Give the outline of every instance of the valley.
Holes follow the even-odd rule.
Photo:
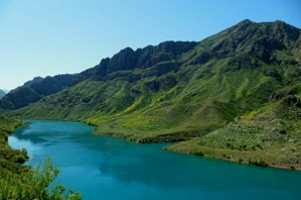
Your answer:
[[[256,23],[249,20],[245,20],[200,42],[178,42],[170,41],[137,49],[125,48],[110,58],[103,58],[99,64],[78,74],[70,74],[35,79],[12,91],[0,100],[0,111],[11,117],[33,119],[46,119],[80,121],[96,127],[94,134],[114,136],[138,143],[181,142],[165,148],[173,151],[256,165],[301,169],[301,135],[300,130],[301,96],[301,30],[281,21]]]

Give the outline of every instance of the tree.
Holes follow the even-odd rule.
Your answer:
[[[72,190],[68,190],[66,193],[66,188],[61,184],[56,184],[52,189],[48,189],[57,176],[59,174],[60,170],[54,166],[50,158],[51,157],[46,157],[43,169],[41,169],[41,163],[35,168],[30,168],[25,172],[20,174],[11,172],[10,170],[0,169],[1,176],[0,183],[0,199],[14,199],[19,200],[23,199],[42,200],[78,200],[82,198],[79,192],[75,192]]]

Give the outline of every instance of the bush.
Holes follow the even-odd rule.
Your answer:
[[[268,162],[267,164],[262,158],[250,158],[249,160],[249,164],[254,164],[252,165],[267,167],[268,166]]]

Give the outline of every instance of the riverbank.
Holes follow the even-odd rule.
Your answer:
[[[299,152],[293,154],[292,149],[284,148],[280,149],[276,146],[270,147],[269,149],[261,150],[245,151],[235,150],[216,148],[205,146],[200,146],[198,143],[200,138],[197,138],[192,140],[184,142],[177,143],[166,147],[163,149],[170,151],[187,154],[210,158],[240,163],[245,164],[249,164],[264,167],[270,167],[286,169],[301,170],[301,165],[299,161]],[[279,151],[283,151],[280,153],[279,155]]]
[[[290,133],[290,127],[282,120],[275,118],[261,120],[261,118],[252,118],[252,120],[241,120],[232,122],[221,128],[208,132],[197,130],[174,130],[174,134],[171,130],[161,133],[147,131],[141,132],[134,130],[128,130],[122,129],[115,133],[113,128],[110,130],[107,125],[102,131],[102,126],[97,127],[95,134],[107,135],[124,139],[137,143],[163,143],[174,142],[176,143],[165,148],[167,150],[180,153],[189,154],[197,156],[201,156],[235,162],[260,166],[282,168],[288,169],[301,170],[301,137],[299,133],[295,131]]]
[[[23,164],[28,160],[28,156],[26,151],[25,149],[21,151],[20,150],[16,150],[11,148],[8,143],[8,139],[9,135],[13,133],[15,129],[25,124],[25,123],[19,120],[10,119],[1,115],[0,116],[0,168],[2,169],[11,171],[16,172],[20,172],[25,170],[25,166],[24,168],[22,164]]]
[[[170,138],[168,134],[165,138],[164,136],[154,137],[142,138],[138,140],[130,140],[123,137],[122,139],[137,143],[145,144],[154,143],[163,143],[174,142],[176,143],[165,147],[163,149],[170,151],[178,153],[187,154],[204,157],[234,162],[259,166],[264,167],[272,167],[277,168],[297,170],[301,170],[300,156],[300,152],[295,151],[294,148],[287,146],[287,147],[276,145],[271,147],[267,149],[256,149],[252,151],[240,150],[235,150],[202,146],[198,142],[200,137],[184,141],[182,139],[171,137]],[[113,136],[108,134],[103,134],[107,136]],[[113,137],[117,137],[114,134]]]
[[[34,168],[31,166],[23,164],[29,160],[29,156],[27,151],[23,146],[21,150],[15,149],[10,146],[8,137],[14,133],[16,129],[26,124],[26,122],[5,117],[5,116],[0,115],[0,199],[41,199],[45,200],[56,199],[68,199],[81,200],[82,198],[79,192],[74,192],[72,189],[65,193],[66,189],[62,184],[52,184],[54,180],[61,171],[53,165],[50,157],[46,156],[43,165],[43,170],[41,167],[42,161]],[[54,188],[49,188],[51,184]]]

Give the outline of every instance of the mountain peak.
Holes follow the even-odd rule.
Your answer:
[[[238,23],[241,24],[246,24],[253,23],[250,19],[246,19],[240,22]]]
[[[251,21],[252,20],[246,19],[241,21],[240,22],[233,26],[234,27],[239,27],[244,26],[242,27],[247,26],[255,23]]]

